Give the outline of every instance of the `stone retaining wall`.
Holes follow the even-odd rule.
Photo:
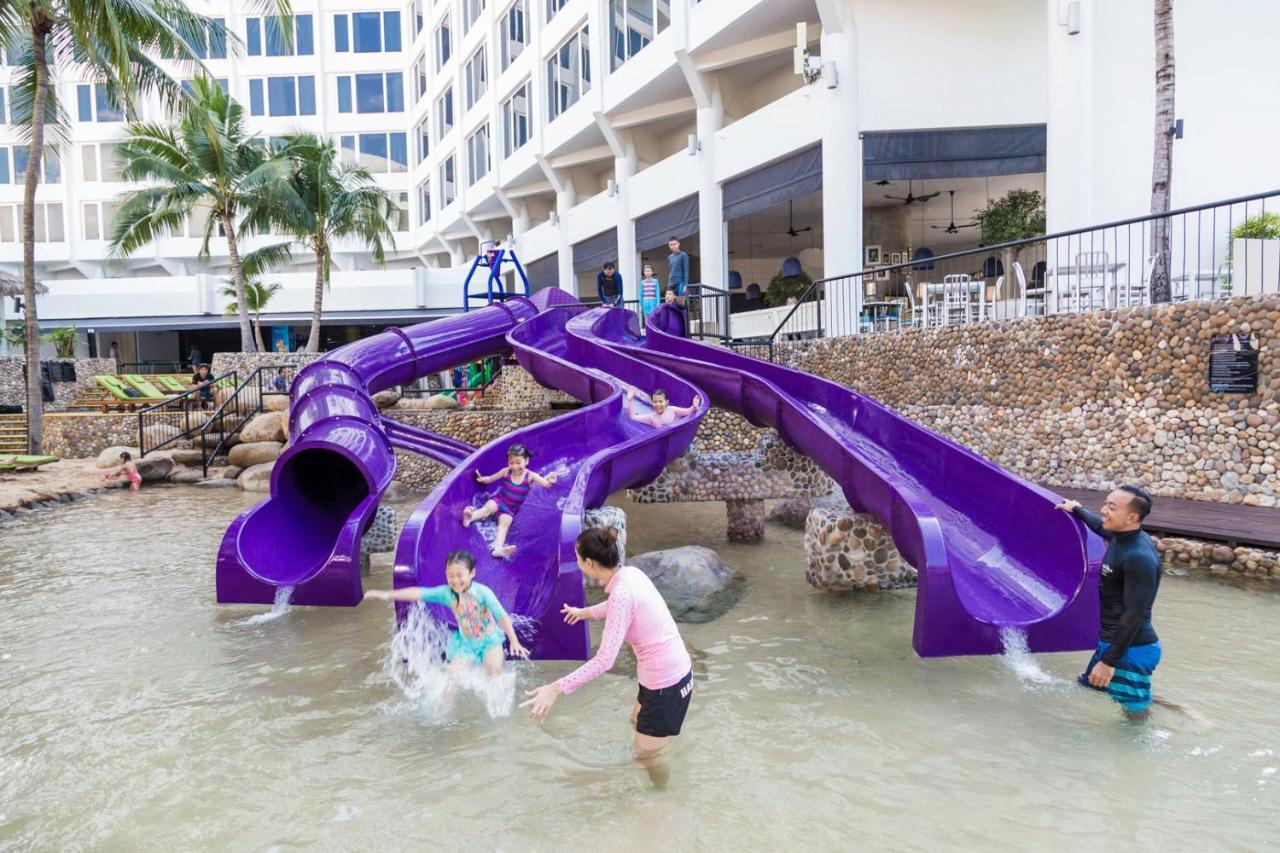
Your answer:
[[[758,442],[756,451],[703,452],[693,446],[671,462],[655,481],[641,488],[629,491],[630,498],[640,503],[659,503],[689,501],[743,501],[825,495],[831,492],[833,484],[811,459],[797,454],[773,435],[752,436]]]
[[[136,447],[138,443],[138,416],[131,414],[56,413],[47,415],[43,422],[43,440],[42,445],[44,452],[66,458],[79,458],[94,457],[107,448],[117,446]]]
[[[76,372],[76,382],[53,382],[55,401],[44,403],[44,410],[48,412],[64,411],[72,405],[81,389],[96,385],[93,376],[103,374],[114,374],[117,368],[115,360],[110,358],[84,358],[80,359],[45,359],[50,362],[74,364]],[[0,405],[26,406],[25,358],[11,356],[0,359]]]
[[[1280,502],[1276,471],[1280,464],[1280,357],[1276,339],[1280,327],[1280,295],[1116,310],[782,344],[779,360],[851,387],[960,442],[1027,479],[1056,485],[1106,489],[1127,481],[1139,481],[1158,495],[1271,506]],[[1230,332],[1256,335],[1261,344],[1257,395],[1211,393],[1207,379],[1210,338]]]
[[[1152,537],[1165,567],[1218,575],[1241,575],[1250,577],[1280,579],[1280,551],[1269,550],[1247,546],[1231,547],[1225,543],[1170,537]]]
[[[489,389],[485,392],[481,405],[485,408],[525,411],[539,409],[549,409],[553,404],[569,404],[577,402],[573,397],[565,393],[544,388],[519,364],[505,363]]]
[[[478,447],[513,431],[560,414],[549,409],[524,411],[484,410],[465,409],[448,411],[424,411],[393,407],[385,411],[385,415],[404,424],[454,438]],[[413,490],[426,491],[434,487],[447,471],[442,465],[417,454],[396,449],[397,471],[395,479]]]
[[[262,353],[220,352],[213,355],[211,370],[217,376],[233,370],[237,371],[241,381],[256,369],[263,366],[293,366],[299,368],[322,357],[325,354],[301,353]]]

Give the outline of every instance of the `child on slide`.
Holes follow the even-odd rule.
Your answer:
[[[547,489],[556,483],[557,475],[553,472],[543,477],[527,468],[531,455],[525,446],[516,443],[508,449],[508,466],[491,475],[482,475],[478,470],[473,473],[477,483],[486,484],[501,480],[501,484],[497,497],[489,500],[479,509],[468,507],[464,510],[462,522],[464,528],[475,522],[498,514],[497,531],[491,554],[497,558],[512,556],[516,546],[506,544],[506,538],[514,517],[527,498],[533,483]]]
[[[691,407],[680,407],[670,405],[667,393],[664,389],[656,389],[651,396],[652,413],[637,414],[633,407],[635,392],[634,387],[627,387],[627,405],[628,413],[631,419],[642,423],[646,423],[656,428],[672,424],[691,415],[700,407],[701,401],[700,396],[695,393]]]
[[[126,451],[120,454],[120,466],[103,474],[103,480],[117,479],[122,476],[127,476],[132,491],[140,490],[142,481],[136,465],[133,461],[130,453]]]
[[[503,650],[504,636],[513,657],[526,658],[530,652],[519,642],[510,618],[490,588],[475,581],[475,557],[465,549],[449,552],[446,559],[446,585],[427,587],[408,587],[395,590],[370,590],[365,593],[365,600],[420,602],[444,605],[451,609],[457,621],[458,631],[452,634],[446,653],[446,659],[453,670],[483,664],[486,674],[493,678],[501,674],[504,659]]]

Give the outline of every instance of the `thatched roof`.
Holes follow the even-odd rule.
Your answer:
[[[0,270],[0,297],[22,296],[23,292],[23,283],[21,277]],[[48,287],[37,281],[35,287],[37,295],[43,295],[48,293]]]

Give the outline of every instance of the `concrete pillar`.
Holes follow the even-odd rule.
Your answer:
[[[724,125],[724,107],[720,87],[708,78],[709,104],[696,110],[696,134],[701,147],[699,154],[699,232],[700,282],[723,289],[727,288],[728,275],[727,230],[723,218],[723,190],[716,178],[715,170],[717,135]],[[703,301],[704,322],[722,327],[724,319],[716,316],[716,306]]]
[[[823,200],[824,277],[844,275],[862,270],[863,264],[862,204],[863,200],[863,155],[858,118],[856,39],[851,12],[847,12],[844,20],[834,27],[824,15],[820,52],[823,63],[835,63],[836,87],[829,88],[828,80],[822,79],[809,85],[813,92],[814,114],[821,117],[824,127],[822,148]],[[823,317],[828,335],[856,334],[863,299],[863,290],[859,278],[827,286]]]
[[[560,248],[558,255],[558,287],[577,297],[577,285],[573,267],[573,249],[568,237],[567,215],[576,204],[576,194],[571,180],[565,177],[562,188],[556,195],[556,211],[558,219],[558,240]]]
[[[763,499],[751,499],[747,500],[726,500],[727,516],[727,537],[730,542],[745,543],[757,543],[763,541],[765,532],[765,507]]]
[[[618,271],[623,276],[624,302],[639,299],[638,283],[641,277],[635,238],[635,230],[630,211],[630,180],[637,171],[637,156],[634,143],[628,140],[624,143],[623,155],[615,158],[615,180],[617,188],[617,219]]]

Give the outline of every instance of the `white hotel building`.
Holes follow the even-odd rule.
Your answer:
[[[889,254],[927,247],[937,253],[975,246],[974,230],[948,234],[937,226],[961,219],[1015,185],[1044,192],[1050,232],[1146,213],[1149,208],[1154,110],[1152,0],[415,0],[293,0],[297,28],[289,50],[268,22],[232,0],[191,0],[198,11],[221,18],[245,42],[242,55],[211,55],[206,65],[250,111],[255,130],[267,137],[303,127],[331,136],[368,166],[400,201],[395,251],[381,268],[355,245],[337,253],[325,320],[329,345],[387,324],[406,324],[461,311],[464,274],[482,243],[509,240],[537,287],[558,285],[592,298],[600,262],[616,259],[632,299],[642,258],[664,275],[667,237],[679,235],[693,260],[693,280],[721,286],[765,286],[789,257],[815,279],[862,269],[865,242]],[[237,348],[233,319],[224,315],[225,244],[214,238],[209,259],[199,258],[201,222],[123,260],[110,258],[105,238],[116,197],[130,187],[117,180],[112,145],[125,126],[88,81],[63,80],[60,94],[73,120],[68,141],[37,192],[38,277],[50,288],[38,306],[43,327],[75,325],[99,353],[117,341],[122,361],[178,360],[193,342],[205,352]],[[1175,143],[1173,205],[1179,207],[1280,187],[1277,38],[1280,6],[1272,0],[1176,0],[1177,111],[1185,132]],[[0,127],[0,268],[21,271],[19,212],[25,153],[13,126]],[[267,277],[284,285],[263,322],[302,336],[311,302],[312,261],[300,251],[295,268]],[[792,68],[799,22],[822,74],[809,83]],[[884,197],[941,193],[921,206]],[[16,319],[7,300],[0,321]]]

